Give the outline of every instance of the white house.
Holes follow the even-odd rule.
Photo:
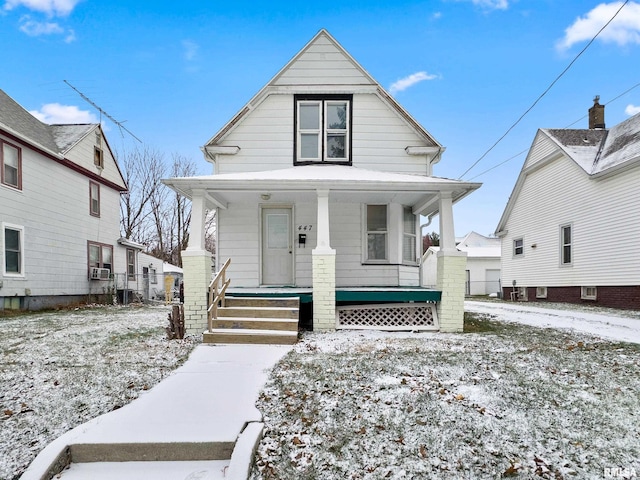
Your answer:
[[[486,295],[501,292],[500,281],[501,247],[501,239],[494,237],[487,237],[472,231],[458,242],[456,248],[467,255],[465,290],[465,295]],[[437,280],[437,252],[441,249],[431,246],[423,255],[421,264],[422,272],[422,285],[428,287],[435,287]]]
[[[439,329],[453,331],[462,330],[465,256],[455,248],[452,205],[481,185],[433,176],[433,166],[440,161],[444,148],[409,114],[323,29],[202,147],[206,159],[213,165],[213,175],[165,180],[166,184],[192,200],[192,221],[188,248],[182,254],[185,277],[185,317],[188,330],[201,332],[206,324],[205,293],[211,273],[211,256],[204,249],[203,223],[206,211],[217,208],[217,257],[220,264],[231,258],[228,274],[234,288],[263,289],[278,287],[305,289],[313,298],[313,329],[334,330],[341,323],[335,306],[348,301],[383,302],[397,289],[412,287],[419,291],[420,215],[431,217],[439,214],[443,249],[439,254],[438,291],[424,297],[438,300]]]
[[[0,309],[32,309],[87,300],[87,295],[109,293],[111,275],[118,255],[120,193],[128,189],[100,124],[72,125],[48,125],[37,120],[0,89]]]
[[[537,133],[495,233],[502,238],[502,283],[505,296],[520,300],[585,303],[624,308],[640,308],[640,245],[634,240],[640,237],[640,222],[638,218],[640,203],[640,113],[609,129],[604,126],[604,109],[596,97],[594,105],[589,111],[589,129],[540,129]]]

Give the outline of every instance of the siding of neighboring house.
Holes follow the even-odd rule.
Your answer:
[[[105,136],[100,132],[99,144],[95,131],[91,131],[78,142],[66,155],[67,159],[80,166],[90,171],[97,172],[104,179],[117,184],[122,181],[117,165],[116,161],[109,148]],[[102,170],[98,170],[94,163],[94,149],[97,145],[102,151],[103,155],[104,167]]]
[[[529,168],[537,164],[549,156],[557,152],[558,146],[550,139],[546,135],[539,133],[536,137],[531,148],[531,155],[529,155],[523,168]]]
[[[514,279],[519,286],[605,286],[638,285],[640,281],[640,256],[636,247],[624,248],[629,240],[640,237],[640,222],[632,221],[637,215],[637,207],[640,203],[640,168],[599,180],[590,179],[573,161],[564,158],[551,163],[543,168],[528,175],[506,225],[502,246],[503,256],[502,267],[503,285],[510,286]],[[560,266],[560,226],[569,223],[573,225],[573,261],[571,266]],[[513,259],[513,239],[524,237],[524,257]],[[571,189],[568,195],[567,179],[571,179]]]

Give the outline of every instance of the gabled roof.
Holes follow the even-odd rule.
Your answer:
[[[98,124],[61,124],[57,125],[50,125],[54,140],[60,151],[63,154],[67,152],[83,138],[92,131],[98,128]]]
[[[633,167],[640,164],[640,113],[607,130],[603,129],[539,129],[507,204],[496,229],[497,234],[503,231],[527,175],[531,170],[543,168],[546,163],[543,159],[529,166],[528,161],[535,151],[538,137],[542,135],[549,139],[557,146],[556,154],[546,155],[547,159],[567,158],[573,161],[583,169],[588,178],[595,179],[617,173],[624,169]]]
[[[249,102],[206,143],[205,147],[217,145],[236,127],[249,112],[257,107],[269,94],[283,88],[295,88],[301,85],[287,75],[296,66],[305,62],[305,57],[310,55],[311,50],[321,44],[324,49],[322,54],[333,61],[350,64],[354,72],[347,80],[339,78],[330,85],[318,83],[314,83],[314,76],[307,76],[301,92],[309,93],[309,85],[323,89],[316,93],[326,93],[340,89],[360,87],[367,87],[400,116],[425,142],[429,146],[442,147],[403,107],[398,104],[388,92],[352,57],[325,29],[321,29]]]

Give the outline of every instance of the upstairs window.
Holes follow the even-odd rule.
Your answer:
[[[21,179],[22,175],[21,164],[21,149],[4,141],[0,140],[0,164],[2,168],[0,173],[2,184],[18,189],[22,189]]]
[[[100,148],[96,146],[95,148],[94,146],[94,165],[99,168],[104,168],[104,163],[103,150]]]
[[[417,239],[416,234],[416,215],[414,215],[411,207],[404,207],[403,220],[403,263],[416,263],[416,243]]]
[[[90,181],[90,214],[93,216],[100,216],[100,188],[99,184]]]
[[[561,245],[561,265],[572,265],[572,225],[565,225],[560,227]]]
[[[329,95],[325,96],[311,95],[295,95],[295,163],[338,163],[342,164],[351,162],[351,111],[352,95]]]

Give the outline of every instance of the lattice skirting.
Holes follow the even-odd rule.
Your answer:
[[[389,330],[439,330],[435,303],[401,304],[389,304],[337,307],[337,329],[366,329]]]

